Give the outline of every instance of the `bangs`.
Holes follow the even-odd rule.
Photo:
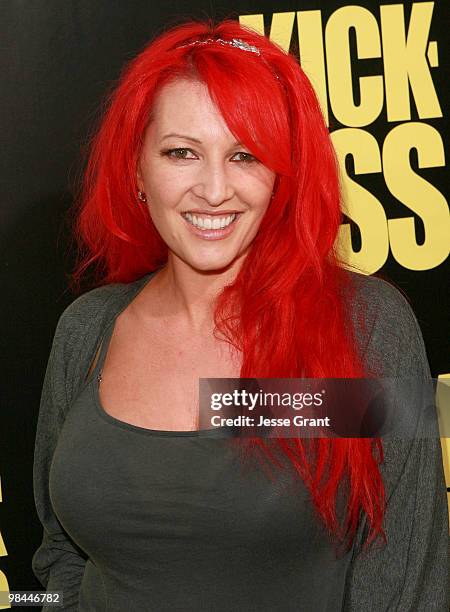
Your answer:
[[[208,88],[210,96],[222,115],[231,133],[241,142],[265,165],[278,174],[291,175],[290,159],[291,157],[290,126],[288,104],[282,84],[262,58],[251,52],[214,46],[201,48],[192,49],[189,53],[189,63]]]

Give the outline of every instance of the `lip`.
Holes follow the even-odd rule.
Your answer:
[[[236,217],[232,223],[226,227],[222,229],[212,229],[204,230],[197,228],[181,215],[184,222],[192,234],[206,240],[217,240],[224,239],[234,232],[236,226],[239,222],[239,220],[243,213],[236,213]]]
[[[242,213],[242,211],[232,210],[224,210],[211,212],[198,209],[188,209],[190,210],[182,211],[182,215],[186,213],[196,214],[200,214],[210,216],[228,216],[232,214],[236,214],[238,215]]]

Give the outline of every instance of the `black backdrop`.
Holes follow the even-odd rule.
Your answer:
[[[0,7],[1,56],[0,87],[2,148],[0,153],[2,186],[1,221],[2,352],[0,453],[0,587],[12,590],[43,590],[31,572],[30,557],[41,541],[41,527],[35,512],[32,488],[33,446],[41,387],[55,326],[60,313],[73,298],[67,290],[67,275],[74,261],[64,217],[76,186],[89,131],[98,117],[101,98],[114,84],[125,61],[133,57],[151,37],[166,27],[189,18],[239,18],[245,15],[261,15],[268,36],[274,13],[319,11],[323,28],[335,11],[351,4],[341,0],[290,1],[164,2],[113,0],[2,0]],[[424,269],[419,256],[415,270],[400,264],[390,252],[378,273],[391,280],[409,297],[422,329],[433,376],[450,374],[449,333],[448,259]],[[449,2],[402,2],[406,32],[413,12],[421,4],[433,9],[428,41],[437,41],[437,66],[433,48],[428,57],[429,72],[442,113],[427,112],[416,105],[417,84],[410,88],[411,117],[388,121],[385,101],[378,117],[361,129],[373,136],[381,149],[387,133],[399,124],[416,121],[434,129],[443,141],[447,132],[446,103],[448,99],[446,44]],[[381,202],[387,219],[413,217],[418,245],[439,236],[435,226],[423,224],[422,216],[387,190],[382,170],[357,170],[358,161],[348,156],[345,165],[347,174]],[[349,36],[354,102],[358,105],[359,77],[384,74],[381,57],[358,59],[356,31],[350,27]],[[414,147],[409,154],[410,168],[445,195],[445,168],[442,163],[420,164],[420,157]],[[358,6],[364,8],[380,26],[380,7],[397,3],[359,2]],[[356,223],[351,223],[353,250],[357,251],[365,236]],[[328,103],[330,132],[352,127],[341,123]],[[299,31],[294,20],[291,49],[295,49]],[[430,193],[430,207],[436,194]]]

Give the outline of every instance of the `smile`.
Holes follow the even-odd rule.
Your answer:
[[[230,225],[236,219],[237,215],[236,213],[229,215],[221,217],[216,216],[212,217],[206,216],[202,216],[199,214],[192,214],[187,212],[181,214],[190,224],[199,229],[204,230],[214,230],[223,229]]]

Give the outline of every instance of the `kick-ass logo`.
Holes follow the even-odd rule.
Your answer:
[[[419,271],[438,267],[449,255],[450,218],[447,200],[432,181],[441,167],[440,176],[443,182],[445,161],[443,139],[438,129],[425,120],[430,120],[439,125],[443,115],[431,72],[438,67],[438,42],[429,39],[435,2],[418,2],[411,5],[407,20],[403,4],[382,5],[372,12],[361,6],[344,6],[334,11],[324,23],[323,10],[316,10],[276,13],[272,15],[269,38],[288,51],[295,33],[297,37],[301,64],[314,86],[328,125],[331,116],[344,127],[332,130],[331,136],[340,162],[345,214],[352,223],[342,223],[338,239],[338,250],[345,261],[371,274],[383,267],[391,250],[393,258],[404,268]],[[240,22],[264,34],[264,14],[239,16]],[[383,199],[396,201],[402,209],[401,214],[388,219]],[[369,182],[377,185],[377,196],[367,187],[365,175],[381,174],[385,184],[379,187],[375,176],[369,176]],[[414,112],[419,120],[412,119]]]

